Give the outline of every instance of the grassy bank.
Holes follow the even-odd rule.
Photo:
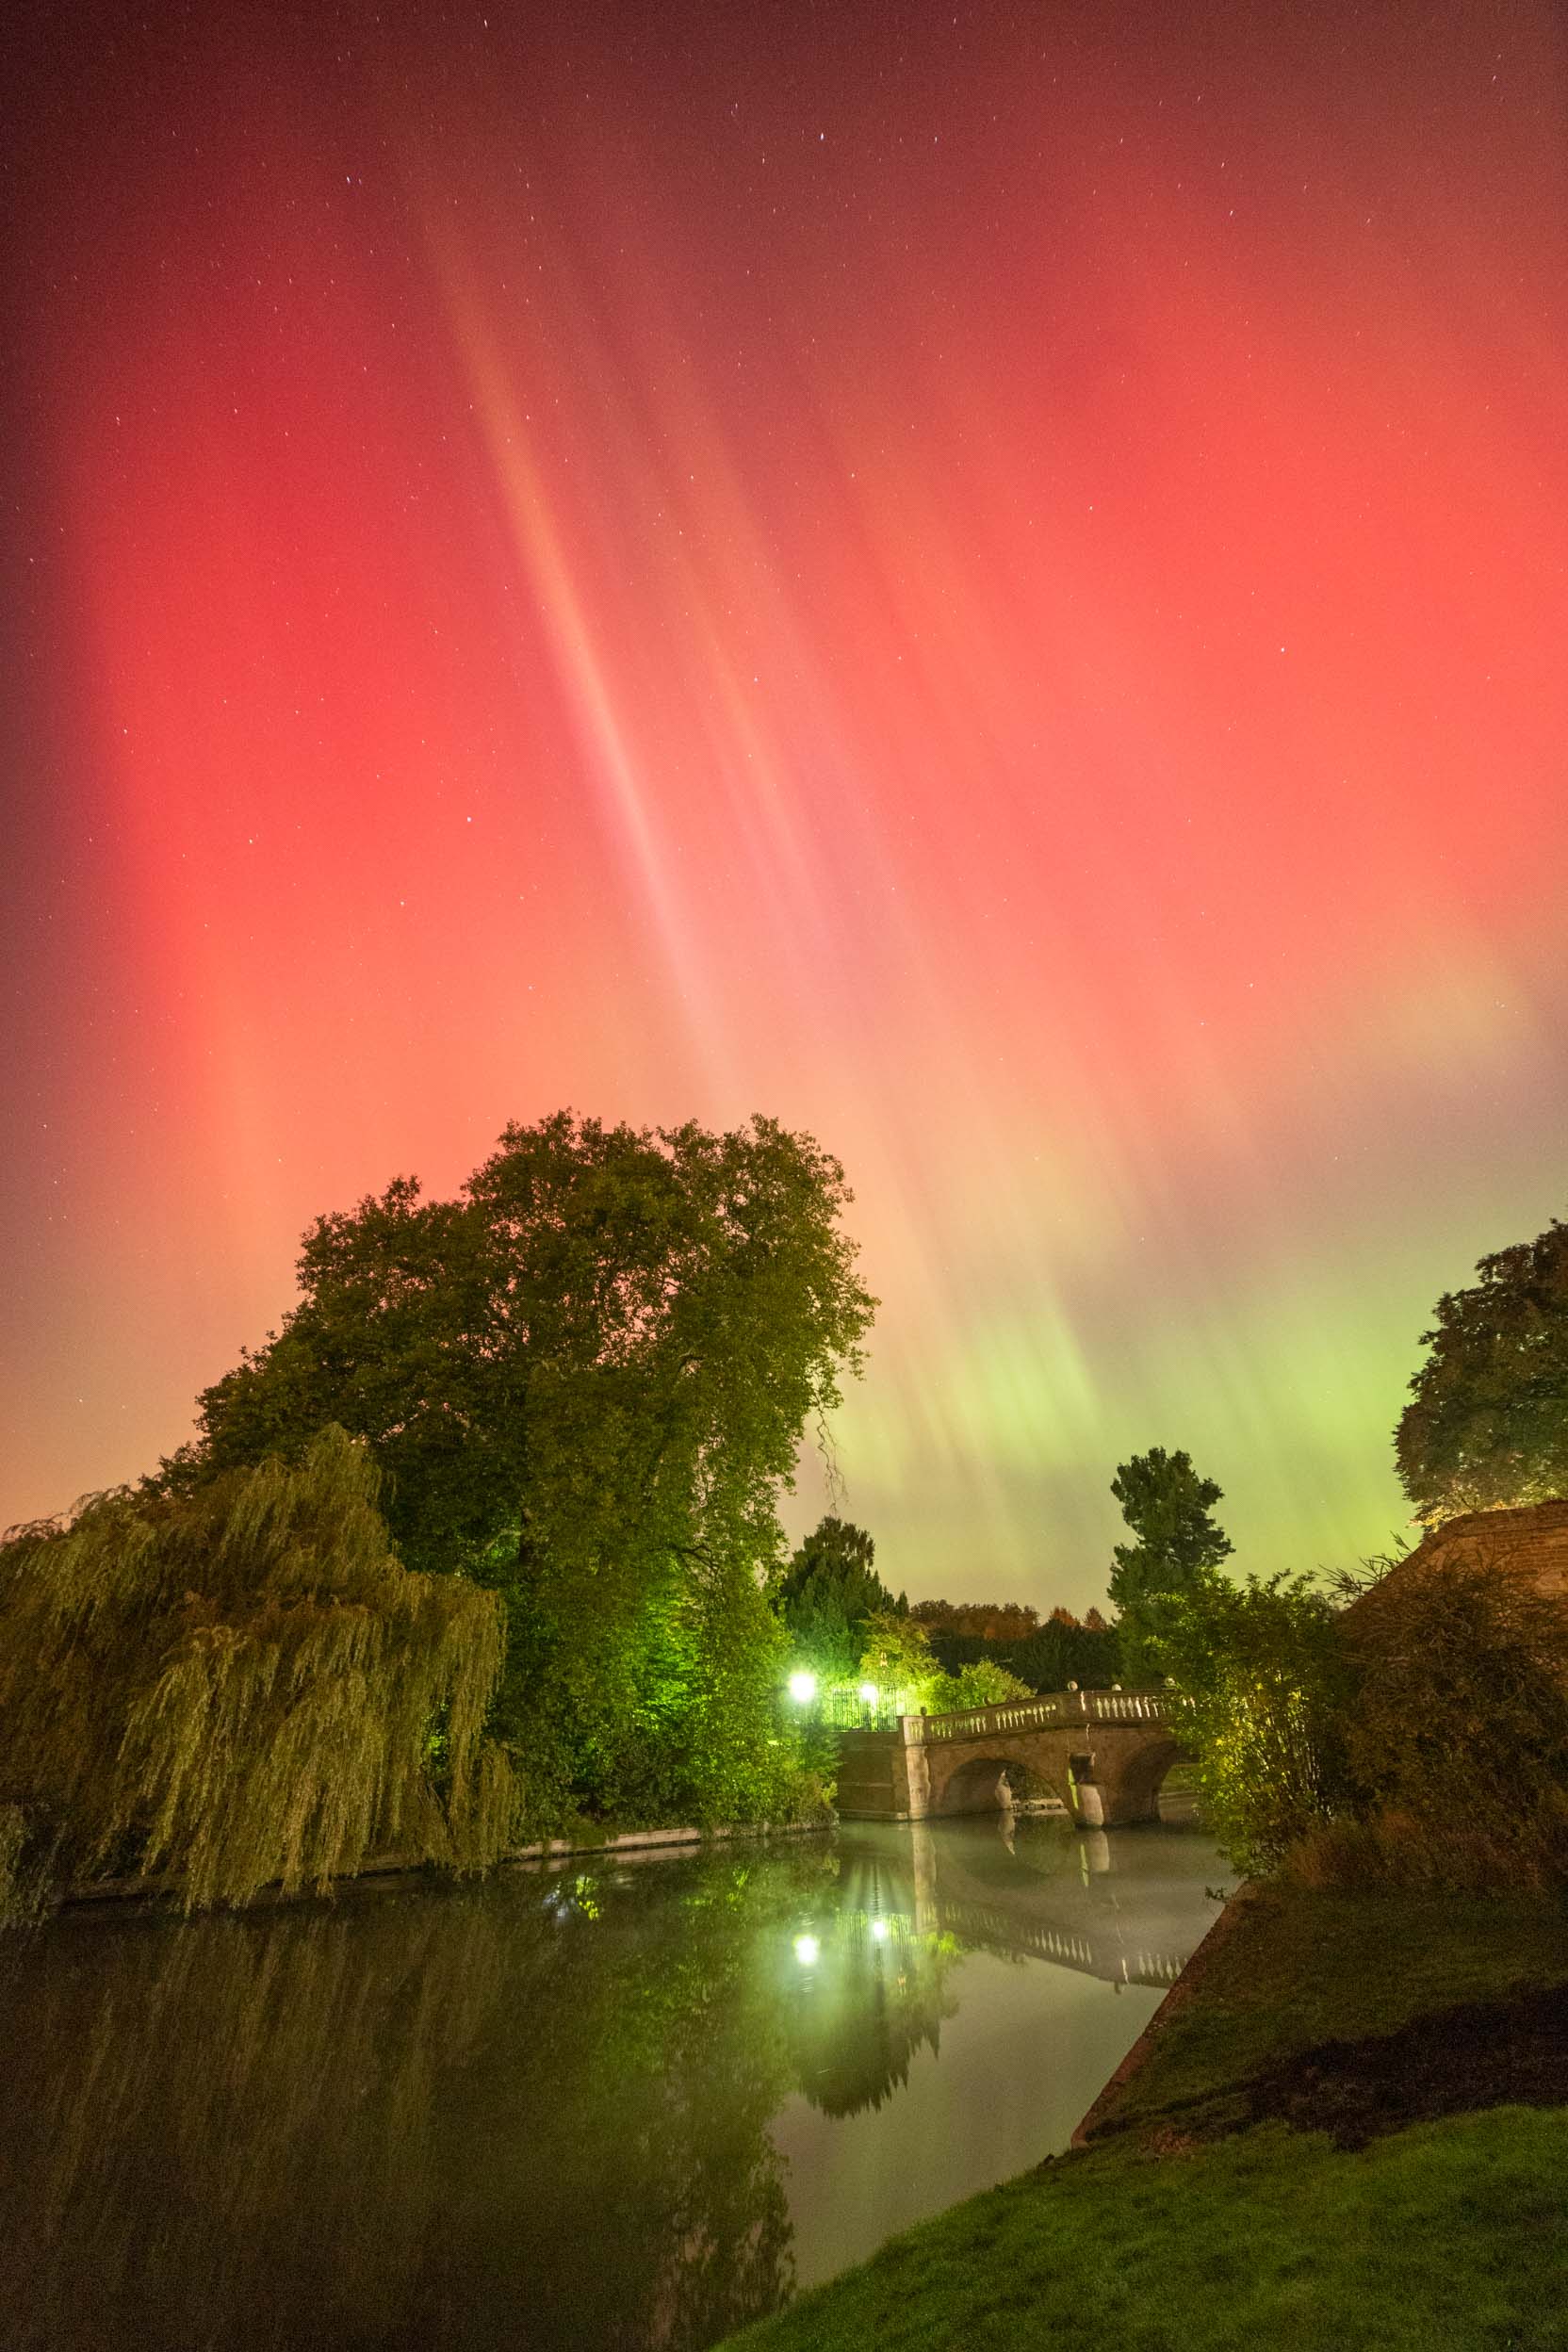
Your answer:
[[[1562,2352],[1568,2345],[1568,1919],[1559,1908],[1511,1902],[1272,1892],[1251,1902],[1203,1968],[1196,1996],[1168,2014],[1139,2069],[1101,2113],[1089,2145],[892,2241],[877,2257],[739,2339],[752,2352],[995,2352],[1112,2344],[1121,2352],[1209,2352],[1209,2347],[1420,2347],[1420,2352]]]

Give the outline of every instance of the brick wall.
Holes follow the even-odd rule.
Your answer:
[[[1480,1565],[1527,1578],[1544,1593],[1568,1599],[1568,1500],[1554,1500],[1535,1507],[1468,1513],[1443,1524],[1391,1572],[1384,1585],[1392,1590],[1429,1570],[1456,1562]]]

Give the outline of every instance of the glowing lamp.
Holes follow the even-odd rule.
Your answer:
[[[877,1703],[879,1696],[878,1687],[873,1682],[867,1681],[859,1684],[858,1693],[859,1700],[868,1707],[874,1707]]]
[[[871,1922],[871,1933],[873,1939],[880,1943],[886,1942],[889,1935],[888,1921],[881,1918],[875,1918]]]
[[[803,1967],[813,1967],[820,1956],[820,1940],[812,1935],[802,1935],[793,1940],[793,1952],[797,1960]]]
[[[814,1674],[805,1670],[793,1672],[789,1678],[789,1690],[791,1697],[799,1704],[806,1705],[813,1699],[817,1690],[817,1678]]]

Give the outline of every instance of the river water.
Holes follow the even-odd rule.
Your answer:
[[[316,1902],[195,1920],[81,1911],[0,1940],[0,2259],[5,2342],[27,2352],[97,2352],[97,2347],[306,2347],[693,2352],[871,2251],[890,2233],[1060,2149],[1216,1913],[1205,1892],[1224,1869],[1200,1833],[1167,1826],[1079,1835],[1055,1821],[991,1816],[925,1827],[845,1826],[835,1836],[501,1874],[470,1886],[403,1880]]]

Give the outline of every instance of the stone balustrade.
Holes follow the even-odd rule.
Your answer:
[[[1102,1690],[1055,1692],[1034,1699],[927,1716],[901,1717],[906,1742],[927,1742],[1068,1728],[1084,1723],[1160,1723],[1170,1720],[1173,1712],[1189,1704],[1168,1690]]]

